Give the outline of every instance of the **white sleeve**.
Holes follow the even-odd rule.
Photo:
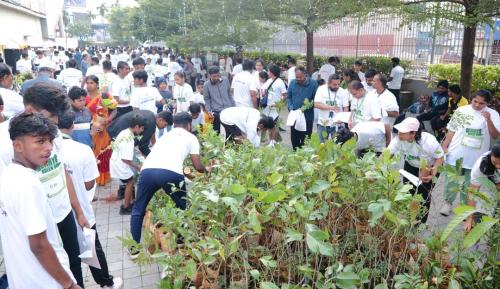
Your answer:
[[[84,182],[88,182],[96,179],[100,174],[98,170],[98,168],[96,160],[92,151],[90,148],[86,147],[85,152],[86,155],[85,160],[86,160],[84,166],[83,174]]]
[[[481,185],[480,180],[486,178],[486,177],[480,170],[480,164],[484,156],[482,156],[477,160],[476,161],[471,170],[470,184],[475,186],[479,186]]]
[[[316,92],[316,93],[314,97],[314,102],[316,102],[323,103],[323,99],[322,92],[323,94],[323,90],[322,88],[324,87],[319,87]]]
[[[253,80],[249,81],[249,90],[252,91],[257,91],[257,85],[258,87],[257,80],[253,79],[253,75],[252,74],[252,79]]]
[[[163,98],[159,92],[158,89],[157,89],[153,87],[153,92],[155,101],[158,102],[162,100],[163,100]]]
[[[118,86],[117,80],[114,80],[111,84],[111,90],[110,88],[111,94],[114,97],[119,97],[121,92],[120,89],[121,88],[119,84]]]
[[[187,88],[186,93],[187,91],[186,100],[189,102],[193,102],[194,100],[194,93],[192,87],[189,85],[187,85],[188,90]]]
[[[343,107],[341,108],[349,107],[349,93],[346,91],[342,91],[342,94],[341,92],[340,97],[342,104]]]
[[[122,140],[122,141],[119,145],[119,155],[120,159],[124,160],[128,160],[132,161],[133,160],[134,152],[134,143],[132,139],[132,142],[131,142],[127,140]]]
[[[397,148],[399,143],[399,141],[398,137],[396,137],[392,139],[388,147],[387,147],[392,155],[393,155],[397,152]]]
[[[130,98],[130,105],[135,108],[139,108],[140,102],[140,101],[139,97],[138,92],[142,90],[135,89]]]
[[[438,159],[444,156],[444,152],[441,146],[435,137],[431,135],[430,134],[423,146],[425,146],[425,151],[427,151],[433,158]]]
[[[499,130],[500,132],[500,119],[498,111],[490,110],[491,119],[494,125],[498,132]]]
[[[42,232],[46,231],[47,227],[45,215],[41,205],[40,204],[45,201],[42,196],[44,196],[43,190],[39,182],[37,183],[33,183],[27,184],[24,189],[22,202],[20,202],[17,205],[20,214],[17,215],[18,218],[22,227],[22,231],[28,236],[36,235]]]
[[[392,68],[390,73],[390,77],[391,77],[395,78],[394,77],[395,68]]]
[[[382,110],[380,102],[378,98],[374,97],[372,98],[372,102],[370,105],[372,119],[381,119],[382,117],[381,110]]]
[[[396,98],[391,94],[389,94],[388,97],[387,97],[380,102],[380,103],[382,107],[385,111],[399,111],[399,106],[398,106]]]
[[[189,150],[190,155],[199,155],[200,153],[200,145],[198,139],[193,135],[192,134],[192,139]]]

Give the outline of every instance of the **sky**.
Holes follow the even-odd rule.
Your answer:
[[[104,3],[108,6],[111,6],[111,4],[114,4],[116,0],[86,0],[88,8],[96,8],[102,4],[103,3]],[[136,1],[134,0],[119,0],[120,5],[125,7],[128,6],[132,6],[137,5]]]

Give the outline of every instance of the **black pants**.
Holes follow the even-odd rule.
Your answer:
[[[235,125],[231,125],[221,122],[221,123],[225,130],[226,136],[226,140],[234,140],[234,137],[237,137],[242,135],[242,133],[239,127]]]
[[[95,282],[102,287],[107,286],[113,286],[114,284],[113,280],[113,276],[109,275],[108,265],[106,259],[105,254],[102,247],[97,234],[96,225],[91,228],[96,230],[95,243],[95,247],[97,256],[101,269],[99,269],[89,266],[92,275]]]
[[[307,120],[306,118],[306,131],[299,131],[294,128],[294,126],[291,127],[291,141],[293,149],[296,150],[297,148],[301,148],[304,144],[305,138],[311,136],[313,127],[313,120]]]
[[[416,193],[420,194],[424,200],[425,210],[424,214],[421,219],[421,222],[425,224],[427,220],[430,208],[431,202],[431,193],[433,186],[434,185],[432,180],[424,184],[423,181],[416,190],[414,186],[409,192],[413,195]],[[419,175],[419,168],[414,167],[412,166],[407,162],[405,162],[404,166],[404,170],[418,177]],[[403,182],[409,182],[409,180],[405,178],[403,178]]]
[[[416,118],[421,122],[425,121],[429,121],[436,117],[439,117],[440,114],[438,112],[434,111],[428,111],[430,112],[423,113],[417,116]]]
[[[79,257],[80,251],[78,242],[76,222],[72,212],[70,212],[62,221],[57,224],[59,233],[61,237],[63,243],[63,247],[69,257],[69,261],[70,269],[79,286],[84,288],[82,272],[81,265],[81,261]]]
[[[133,111],[133,108],[130,106],[126,106],[128,107],[117,107],[117,113],[115,119],[116,119],[122,115],[127,113]]]
[[[393,93],[396,98],[398,105],[399,107],[400,105],[400,89],[388,89],[389,91]]]
[[[218,133],[216,134],[220,134],[220,128],[221,124],[220,119],[220,112],[213,112],[213,118],[214,116],[213,125],[213,129]]]

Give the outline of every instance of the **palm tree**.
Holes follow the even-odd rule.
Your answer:
[[[104,23],[104,18],[105,14],[109,11],[108,10],[107,6],[103,3],[97,8],[99,12],[99,14],[101,17],[101,23]]]

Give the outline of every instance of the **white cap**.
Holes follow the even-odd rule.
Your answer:
[[[399,131],[397,132],[406,133],[415,131],[419,131],[418,130],[420,126],[420,122],[417,119],[412,117],[407,117],[409,118],[404,119],[401,123],[394,125],[394,129],[395,128]]]

